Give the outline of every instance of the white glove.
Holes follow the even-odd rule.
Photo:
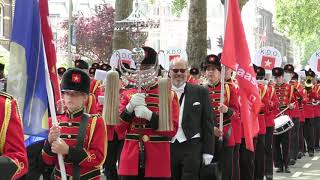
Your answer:
[[[145,94],[139,93],[134,94],[131,98],[130,101],[127,105],[126,108],[128,111],[128,112],[132,113],[135,107],[138,106],[144,106],[146,104],[145,101]]]
[[[145,119],[149,121],[151,120],[152,115],[152,111],[147,108],[146,106],[140,106],[142,105],[138,106],[137,106],[134,108],[135,114],[136,117]]]
[[[209,154],[203,154],[202,156],[203,160],[203,164],[205,165],[209,165],[211,162],[213,158],[213,155]]]

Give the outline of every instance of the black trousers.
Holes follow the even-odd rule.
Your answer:
[[[292,159],[296,160],[298,155],[299,149],[299,143],[296,142],[299,142],[299,133],[300,125],[299,118],[293,118],[292,120],[294,124],[293,128],[291,129],[291,133],[290,138],[291,136],[290,147],[290,154],[289,158]]]
[[[279,135],[274,135],[274,142],[273,140],[274,149],[273,154],[274,152],[274,158],[275,166],[280,168],[283,167],[287,168],[288,166],[288,161],[290,149],[289,145],[290,143],[290,136],[291,130],[288,131]]]
[[[315,117],[314,122],[314,128],[315,144],[315,148],[319,149],[320,148],[319,144],[320,138],[320,117]]]
[[[198,180],[199,178],[199,174],[202,158],[202,150],[201,152],[202,147],[201,143],[200,138],[196,138],[194,139],[188,140],[184,142],[180,143],[176,140],[175,142],[171,144],[171,170],[172,180]]]
[[[240,179],[243,180],[254,180],[254,152],[247,150],[246,147],[244,138],[243,137],[239,152],[240,156],[238,157],[240,157],[239,161],[240,165]]]
[[[274,127],[268,127],[266,128],[265,143],[265,175],[268,176],[272,176],[273,174],[273,141],[273,133]]]
[[[254,166],[255,172],[255,179],[258,180],[263,180],[265,173],[265,135],[259,135],[257,139],[256,149],[255,154],[255,168]]]
[[[45,164],[44,163],[41,156],[42,148],[43,150],[44,141],[39,141],[27,147],[27,152],[29,167],[28,173],[19,179],[20,180],[35,180],[40,179],[41,174],[44,180],[48,180],[51,178],[51,174],[53,169],[54,168]]]
[[[239,156],[240,144],[236,144],[234,148],[233,157],[233,180],[240,180],[240,175],[239,160]]]
[[[305,119],[304,130],[304,136],[306,141],[307,147],[307,149],[308,153],[314,152],[315,142],[314,134],[313,121],[315,119],[311,118],[307,118]]]
[[[299,152],[305,153],[306,151],[305,143],[304,132],[304,126],[305,122],[300,122],[299,137]]]
[[[117,134],[115,132],[113,141],[108,141],[107,157],[105,163],[104,162],[105,176],[106,176],[108,180],[119,180],[116,163],[119,162],[120,157],[124,141],[125,140],[118,140]]]

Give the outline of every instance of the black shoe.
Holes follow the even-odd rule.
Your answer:
[[[294,165],[296,162],[294,159],[290,159],[288,165]]]
[[[314,152],[309,152],[308,155],[309,153],[309,157],[314,157]]]
[[[297,159],[301,159],[303,155],[302,151],[301,153],[300,151],[297,156]]]
[[[273,180],[273,175],[266,175],[265,178],[266,176],[266,180]]]
[[[291,173],[290,169],[289,168],[288,166],[287,168],[285,168],[284,172],[287,173]]]
[[[284,171],[283,167],[281,167],[276,170],[277,173],[281,173],[284,172]]]

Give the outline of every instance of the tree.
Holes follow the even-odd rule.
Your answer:
[[[320,49],[320,40],[319,42],[320,36],[318,35],[314,35],[307,39],[305,39],[305,40],[302,44],[303,49],[302,52],[300,64],[303,66],[305,66],[309,60],[310,58],[313,54],[315,52],[319,49]]]
[[[318,6],[320,2],[319,0],[276,0],[276,22],[280,30],[288,33],[292,37],[299,42],[303,42],[304,40],[316,35],[316,34],[320,35],[320,10]]]
[[[175,16],[180,17],[181,13],[187,6],[188,5],[187,0],[174,0],[172,3],[171,7],[172,11]]]
[[[189,15],[188,28],[187,49],[188,61],[191,66],[195,66],[199,67],[202,60],[206,58],[207,52],[207,8],[207,4],[206,0],[190,0]]]
[[[114,9],[108,4],[100,4],[95,7],[95,15],[91,17],[86,17],[80,16],[75,20],[76,38],[76,52],[80,55],[89,59],[93,62],[108,62],[108,60],[112,54],[112,39],[114,24]],[[67,40],[67,34],[60,40],[62,49],[66,49],[68,41]],[[67,30],[67,21],[62,26],[63,29]]]
[[[115,15],[115,21],[119,21],[124,19],[128,17],[132,11],[133,3],[133,1],[131,0],[116,0],[115,7],[116,12]],[[123,30],[121,31],[117,31],[115,30],[113,34],[112,42],[113,50],[122,49],[132,49],[132,46],[128,38],[127,31]]]

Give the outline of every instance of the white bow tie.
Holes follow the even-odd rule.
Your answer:
[[[180,93],[180,94],[184,93],[184,91],[185,87],[183,86],[182,86],[178,88],[174,86],[172,86],[172,90],[176,92],[176,93]]]

